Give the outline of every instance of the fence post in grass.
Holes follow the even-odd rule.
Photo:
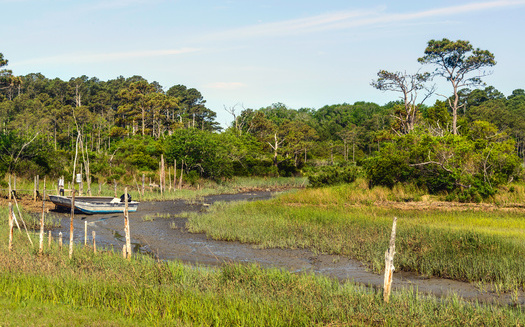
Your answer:
[[[48,233],[48,248],[51,248],[52,242],[52,237],[51,230],[49,230]]]
[[[8,180],[8,200],[11,201],[12,199],[12,186],[11,179],[11,175],[10,173]]]
[[[385,253],[385,264],[384,287],[384,302],[388,303],[390,297],[392,280],[394,268],[393,262],[395,251],[395,245],[396,229],[397,217],[394,217],[393,222],[392,230],[389,245],[389,247]]]
[[[73,253],[73,236],[74,228],[73,223],[74,219],[75,203],[75,190],[73,189],[72,191],[71,208],[70,226],[69,253],[69,257],[71,260]]]
[[[168,173],[169,187],[169,191],[170,193],[172,189],[171,174],[171,168],[168,164]]]
[[[92,232],[93,248],[94,254],[98,253],[97,252],[96,247],[96,231],[93,230]]]
[[[59,249],[62,250],[63,243],[62,232],[59,232]]]
[[[42,201],[42,213],[40,221],[40,231],[39,250],[39,254],[42,254],[43,252],[44,232],[44,228],[45,208],[45,187],[46,189],[45,181],[45,177],[44,180],[44,187]]]
[[[84,221],[84,245],[86,248],[87,244],[87,221]]]
[[[173,184],[174,184],[173,186],[174,192],[177,188],[177,167],[176,160],[174,160],[174,173]]]
[[[183,172],[184,164],[184,160],[182,160],[181,167],[181,172],[179,184],[179,189],[181,189],[182,185]]]
[[[161,162],[160,177],[160,181],[161,197],[165,191],[165,172],[164,157],[162,153],[161,155]]]
[[[129,219],[128,206],[128,190],[126,186],[124,195],[125,199],[125,207],[124,211],[125,223],[125,229],[126,249],[126,258],[129,259],[131,258],[131,254],[130,233]]]
[[[34,182],[33,197],[33,201],[36,202],[37,192],[37,178],[35,174],[34,178]]]
[[[8,205],[9,215],[9,246],[8,248],[10,252],[12,250],[13,234],[14,227],[13,220],[13,211],[11,202],[10,201]]]
[[[145,175],[143,172],[142,177],[142,197],[144,196],[145,186]]]
[[[113,180],[114,186],[114,196],[116,199],[117,195],[117,184],[115,180]]]

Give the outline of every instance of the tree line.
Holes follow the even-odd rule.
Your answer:
[[[483,70],[496,64],[494,55],[486,50],[475,49],[468,41],[430,40],[419,62],[434,67],[434,71],[411,74],[381,70],[371,85],[379,90],[397,92],[400,96],[383,106],[369,101],[328,105],[321,108],[290,108],[280,102],[256,109],[236,105],[224,108],[232,117],[232,124],[224,131],[215,120],[217,114],[206,107],[206,102],[199,91],[179,84],[165,90],[162,86],[138,76],[103,81],[85,76],[63,81],[57,78],[49,79],[38,73],[16,76],[6,68],[8,61],[0,54],[0,106],[1,136],[0,173],[72,175],[71,163],[79,150],[91,163],[90,175],[100,180],[115,179],[130,180],[140,172],[155,173],[161,153],[172,163],[185,161],[184,169],[188,176],[210,178],[218,180],[236,175],[257,176],[306,174],[312,176],[319,173],[326,166],[355,166],[366,175],[372,185],[392,186],[398,183],[412,182],[435,193],[446,192],[463,195],[468,200],[492,195],[497,186],[520,178],[525,151],[525,91],[517,89],[507,96],[492,87],[483,85],[482,77],[490,73]],[[432,105],[424,104],[436,90],[432,82],[434,78],[444,78],[451,83],[451,95],[437,100]]]

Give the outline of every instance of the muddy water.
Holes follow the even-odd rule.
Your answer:
[[[217,195],[205,197],[199,201],[188,202],[183,200],[154,202],[141,202],[138,212],[130,213],[130,227],[134,251],[151,253],[163,260],[177,260],[191,264],[216,266],[228,262],[257,263],[265,267],[275,267],[296,272],[312,272],[327,275],[342,281],[349,280],[374,287],[382,287],[383,276],[368,271],[361,263],[346,257],[322,254],[315,254],[305,249],[257,249],[253,245],[236,242],[217,241],[209,238],[204,234],[189,233],[185,227],[186,219],[179,216],[182,212],[203,211],[210,205],[217,201],[247,201],[268,199],[273,195],[269,192],[256,192],[230,195]],[[518,298],[514,295],[486,291],[481,292],[472,284],[437,278],[426,278],[412,273],[396,272],[394,276],[393,289],[412,288],[424,293],[431,293],[438,296],[456,294],[467,299],[508,304],[525,304],[524,295],[520,294]],[[74,223],[74,236],[76,240],[84,241],[84,225],[87,221],[89,242],[91,238],[91,231],[96,231],[97,247],[113,247],[116,251],[121,249],[124,243],[124,220],[122,214],[108,215],[76,215]],[[54,231],[55,236],[62,230],[64,241],[69,240],[69,215],[62,215],[62,228]],[[175,229],[171,228],[172,222],[176,225]]]

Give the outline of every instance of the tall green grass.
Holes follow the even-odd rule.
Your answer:
[[[423,296],[409,290],[394,292],[388,305],[383,302],[381,290],[370,289],[348,282],[343,284],[325,277],[303,274],[298,275],[275,269],[262,269],[255,265],[238,265],[230,264],[217,269],[201,269],[174,262],[160,262],[144,256],[135,256],[130,262],[110,253],[95,254],[77,247],[73,259],[67,259],[67,252],[61,253],[57,250],[49,250],[42,256],[23,250],[18,250],[8,255],[3,247],[0,251],[1,270],[0,279],[0,303],[4,304],[0,311],[9,316],[14,311],[27,315],[40,307],[46,308],[46,312],[40,311],[39,316],[32,316],[31,323],[36,325],[63,317],[56,314],[65,314],[70,325],[85,325],[85,314],[90,313],[95,320],[100,316],[105,325],[254,326],[301,326],[396,325],[512,325],[525,323],[525,315],[521,310],[508,307],[490,306],[464,302],[455,297],[439,300],[429,296]]]
[[[345,186],[321,190],[303,190],[268,201],[260,202],[230,204],[222,203],[214,205],[206,215],[190,214],[187,226],[191,232],[203,232],[216,239],[249,243],[259,247],[305,248],[319,252],[346,256],[360,260],[374,271],[379,272],[384,268],[384,252],[388,245],[393,216],[398,217],[395,261],[397,270],[414,271],[424,275],[444,277],[463,281],[488,283],[504,290],[512,290],[525,287],[525,218],[522,213],[505,211],[427,211],[390,209],[382,207],[346,205],[344,192]]]

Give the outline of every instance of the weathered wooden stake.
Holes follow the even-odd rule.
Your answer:
[[[174,176],[173,180],[174,186],[174,191],[176,190],[177,186],[177,167],[176,160],[174,160]]]
[[[114,196],[116,199],[117,195],[117,184],[115,180],[113,180],[114,186]]]
[[[165,190],[165,172],[164,157],[162,153],[161,155],[161,159],[160,176],[160,182],[161,196],[162,196]]]
[[[181,189],[182,185],[183,172],[184,162],[182,159],[181,168],[181,172],[179,184],[179,189]]]
[[[93,248],[94,254],[98,253],[97,252],[96,247],[96,231],[92,231]]]
[[[75,190],[73,189],[72,191],[71,208],[70,226],[69,251],[69,258],[71,259],[73,255],[73,245],[74,237],[73,239],[74,228],[73,223],[74,219],[75,197]]]
[[[34,184],[33,197],[33,201],[36,202],[37,194],[37,178],[35,174],[34,179]]]
[[[59,249],[62,250],[63,242],[62,232],[59,232]]]
[[[52,242],[52,237],[51,230],[49,230],[48,233],[48,248],[51,248]]]
[[[86,248],[87,244],[87,221],[84,221],[84,245]]]
[[[145,186],[145,175],[143,172],[142,177],[142,196],[144,196]]]
[[[9,246],[8,248],[10,252],[12,250],[13,236],[13,231],[14,227],[13,220],[13,210],[11,202],[10,201],[8,205],[9,215]]]
[[[44,232],[44,228],[45,208],[45,187],[46,189],[45,181],[45,177],[44,180],[44,186],[42,202],[42,213],[40,221],[40,231],[39,250],[39,254],[42,254],[43,252]]]
[[[172,188],[171,173],[171,168],[172,167],[168,166],[168,172],[169,188],[169,192],[171,192]]]
[[[8,196],[8,200],[11,201],[12,199],[12,188],[11,175],[9,175],[8,184],[8,192],[9,192]]]
[[[125,199],[125,208],[124,212],[125,222],[125,229],[126,249],[126,257],[131,260],[131,254],[130,233],[129,219],[128,208],[128,191],[126,186],[124,195]]]
[[[392,279],[394,270],[395,270],[393,262],[394,257],[395,253],[395,245],[396,229],[397,217],[394,217],[389,247],[385,253],[385,264],[384,287],[384,302],[388,303],[390,298]]]

